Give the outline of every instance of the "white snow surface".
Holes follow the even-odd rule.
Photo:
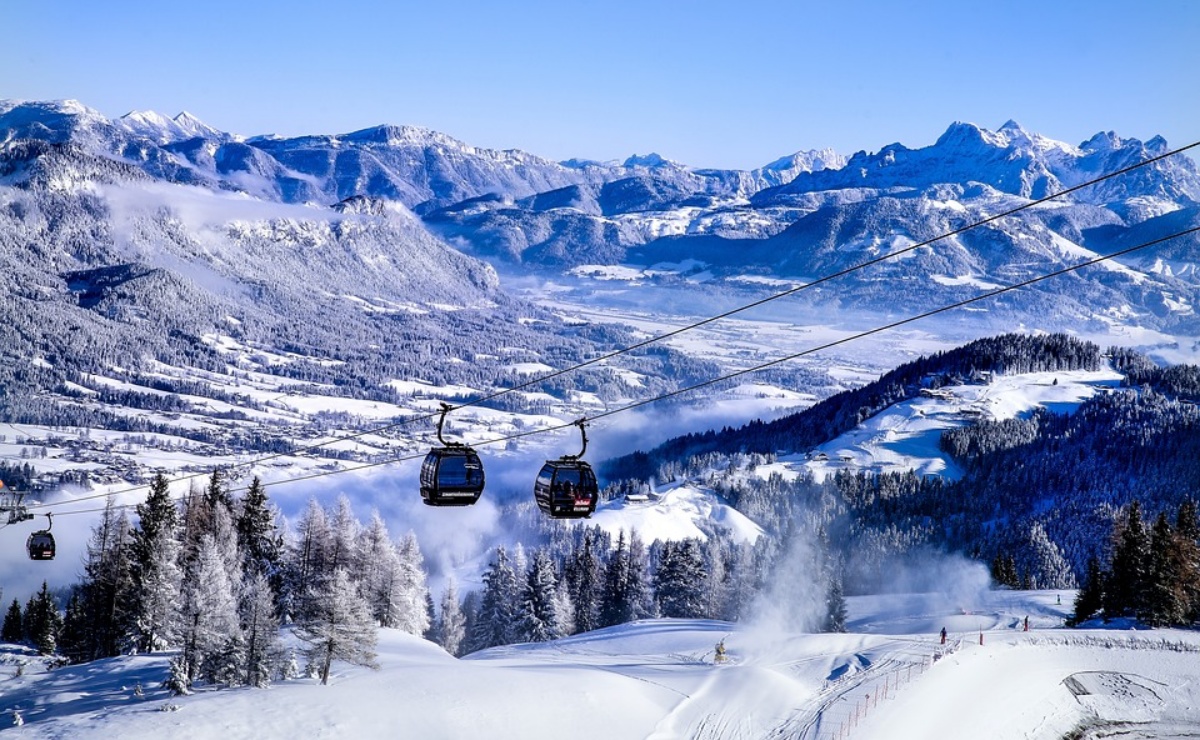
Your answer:
[[[940,450],[939,442],[942,431],[982,420],[1003,420],[1026,414],[1040,406],[1058,413],[1069,413],[1094,394],[1119,385],[1122,375],[1108,368],[1097,371],[1071,371],[1016,374],[995,376],[988,384],[968,384],[943,387],[920,397],[896,404],[869,418],[854,429],[800,456],[785,456],[776,466],[761,466],[757,473],[765,478],[773,472],[783,473],[793,468],[806,467],[819,481],[842,468],[864,469],[876,472],[894,472],[910,470],[922,475],[931,474],[952,478],[960,477],[962,472],[949,456]]]
[[[306,678],[277,683],[268,689],[203,689],[188,697],[169,697],[159,686],[171,653],[123,657],[49,670],[26,650],[6,644],[0,652],[0,714],[13,737],[32,738],[379,738],[553,738],[666,740],[670,738],[853,738],[860,740],[919,738],[1060,738],[1073,729],[1124,727],[1125,736],[1144,738],[1192,737],[1200,727],[1200,682],[1195,681],[1200,635],[1186,630],[1062,629],[1075,592],[981,591],[968,596],[931,593],[850,598],[849,634],[803,634],[709,620],[646,620],[546,643],[506,646],[455,659],[425,640],[393,630],[379,631],[378,671],[336,663],[328,687]],[[714,646],[723,639],[730,659],[715,665]],[[938,643],[942,626],[950,632],[945,646]],[[15,710],[26,724],[11,728]]]
[[[725,530],[735,541],[754,543],[764,531],[753,521],[726,503],[714,492],[689,483],[650,493],[646,501],[620,499],[609,502],[601,507],[585,522],[586,526],[598,526],[616,537],[621,530],[627,533],[635,530],[644,542],[663,541],[676,541],[691,538],[708,540],[708,533],[715,528]]]

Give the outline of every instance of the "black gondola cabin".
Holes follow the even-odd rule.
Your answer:
[[[446,415],[453,407],[443,402],[436,435],[444,447],[431,449],[423,462],[420,479],[420,492],[425,504],[433,506],[467,506],[477,502],[485,486],[485,479],[483,466],[476,452],[467,444],[446,442],[442,435]]]
[[[476,452],[470,446],[459,444],[450,444],[444,447],[431,449],[422,464],[420,493],[425,503],[432,506],[464,506],[476,503],[484,489],[485,479],[483,466]]]
[[[599,496],[597,480],[591,467],[587,462],[568,456],[557,460],[547,461],[535,480],[534,493],[537,504],[543,512],[554,518],[589,518],[595,510]]]
[[[47,530],[40,530],[31,534],[27,540],[28,556],[33,560],[53,560],[55,555],[55,542],[51,533]]]

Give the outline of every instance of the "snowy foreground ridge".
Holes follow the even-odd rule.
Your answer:
[[[991,591],[963,598],[929,594],[851,598],[848,634],[799,634],[752,625],[699,620],[646,620],[547,643],[506,646],[455,659],[431,643],[394,630],[380,631],[379,671],[341,665],[328,687],[309,679],[279,683],[266,690],[219,690],[172,698],[159,688],[169,655],[129,656],[43,672],[34,662],[15,676],[20,656],[7,651],[0,666],[0,701],[6,736],[70,738],[556,738],[637,739],[700,738],[1001,738],[1196,737],[1200,729],[1200,634],[1173,630],[1064,629],[1075,592]],[[714,663],[714,647],[723,639],[729,652],[726,663]],[[944,647],[937,636],[943,626],[950,633]],[[25,725],[9,726],[17,709]]]

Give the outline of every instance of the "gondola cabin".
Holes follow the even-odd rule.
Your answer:
[[[420,480],[420,492],[425,504],[433,506],[460,506],[471,505],[477,502],[485,487],[485,478],[483,466],[476,452],[467,445],[451,443],[441,448],[432,449],[426,456],[422,466]]]
[[[31,534],[27,540],[27,547],[29,558],[33,560],[53,560],[55,556],[55,542],[53,537],[49,530],[40,530]]]
[[[543,512],[554,518],[589,518],[595,510],[599,496],[597,480],[591,467],[587,462],[571,457],[566,457],[546,462],[536,479],[534,489],[536,503]]]

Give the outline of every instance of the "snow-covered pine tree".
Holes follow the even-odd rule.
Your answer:
[[[132,611],[133,622],[138,649],[145,653],[162,649],[178,640],[183,572],[179,564],[180,554],[180,544],[173,531],[163,528],[144,544],[148,549],[138,555],[146,560],[135,563],[133,592],[135,605]]]
[[[428,592],[423,564],[423,557],[415,534],[409,531],[395,549],[396,556],[395,561],[398,567],[392,580],[394,584],[392,602],[394,606],[389,615],[393,627],[418,636],[423,635],[429,626],[429,616],[427,608]]]
[[[346,569],[348,573],[352,572],[357,563],[357,543],[359,531],[359,524],[353,513],[349,500],[344,494],[339,496],[335,511],[328,517],[330,524],[330,536],[325,565],[327,573],[340,568]]]
[[[837,569],[831,569],[826,599],[826,611],[822,631],[833,633],[844,633],[847,629],[847,604],[844,596],[841,576]]]
[[[461,602],[464,621],[464,638],[460,650],[460,655],[469,652],[473,649],[472,644],[476,630],[482,597],[481,590],[473,590],[468,592],[462,597]]]
[[[50,655],[54,653],[57,645],[59,633],[62,627],[62,618],[54,601],[49,592],[47,582],[44,581],[41,590],[31,599],[25,615],[26,631],[33,646],[41,655]]]
[[[88,617],[84,612],[84,603],[81,596],[82,588],[77,585],[72,591],[68,600],[58,647],[59,653],[72,663],[79,663],[88,660],[87,654],[90,648],[87,630],[89,623]]]
[[[729,567],[731,561],[730,544],[726,538],[717,536],[710,536],[704,544],[703,550],[707,572],[705,585],[706,599],[704,614],[707,618],[732,621],[730,614],[732,607],[732,583],[730,579]]]
[[[599,624],[603,627],[626,623],[633,620],[633,605],[630,599],[630,557],[623,529],[619,534],[616,549],[610,555],[605,574],[603,595],[600,612]]]
[[[338,568],[324,582],[311,602],[311,609],[305,620],[299,623],[296,630],[297,636],[308,644],[305,654],[310,665],[319,671],[322,685],[327,685],[332,661],[338,660],[375,668],[376,629],[369,606],[344,568]]]
[[[518,639],[527,642],[535,642],[548,641],[563,636],[557,632],[558,622],[556,597],[557,581],[554,565],[548,554],[539,548],[535,553],[527,574],[520,602],[518,617]]]
[[[237,541],[244,560],[244,565],[248,573],[261,572],[266,576],[274,592],[279,586],[278,580],[281,566],[279,548],[280,544],[275,515],[270,507],[265,489],[259,477],[255,475],[242,501],[239,514],[236,519]]]
[[[466,620],[460,604],[455,581],[452,576],[447,578],[446,585],[442,595],[436,633],[438,643],[450,654],[456,656],[460,655],[465,637]]]
[[[646,546],[635,529],[630,531],[629,548],[629,601],[632,607],[632,620],[651,618],[658,616],[657,604],[651,582],[649,566],[649,557]]]
[[[285,601],[292,604],[293,612],[291,616],[299,620],[304,618],[308,605],[308,600],[317,590],[326,571],[326,552],[329,548],[330,532],[325,512],[314,498],[310,498],[305,511],[297,524],[295,537],[290,544],[285,561]]]
[[[149,652],[163,648],[176,638],[182,574],[179,564],[180,548],[178,537],[178,512],[170,496],[168,480],[159,472],[151,483],[146,502],[137,506],[139,521],[131,534],[132,573],[133,583],[130,596],[129,610],[134,629],[134,638],[139,652]]]
[[[742,543],[732,550],[732,561],[728,578],[730,584],[729,597],[725,619],[736,621],[744,617],[757,592],[758,585],[756,577],[754,545]]]
[[[700,542],[694,538],[681,541],[664,543],[658,567],[655,574],[655,588],[660,612],[663,617],[674,617],[687,618],[703,616],[705,607],[704,583],[708,580]]]
[[[467,651],[472,652],[486,648],[515,642],[515,617],[517,612],[518,582],[504,547],[500,546],[483,577],[485,584],[478,611],[469,634]]]
[[[570,589],[563,574],[559,573],[558,584],[555,592],[556,612],[558,618],[557,633],[562,636],[571,635],[576,633],[574,618],[575,608],[570,593]]]
[[[240,603],[240,622],[245,644],[245,663],[243,671],[247,685],[265,689],[270,683],[279,642],[279,624],[275,614],[274,595],[266,574],[255,567],[247,576]]]
[[[204,501],[210,511],[219,505],[224,507],[227,512],[232,514],[234,507],[234,501],[231,493],[224,483],[224,477],[220,468],[214,468],[203,494]]]
[[[1028,537],[1029,543],[1026,570],[1035,589],[1071,589],[1076,587],[1077,583],[1071,567],[1057,545],[1053,542],[1040,522],[1035,522],[1029,527]]]
[[[238,683],[235,677],[227,675],[229,665],[244,666],[244,655],[237,655],[241,633],[234,582],[219,546],[212,533],[201,536],[199,551],[183,587],[182,629],[183,657],[187,664],[190,679],[202,677],[209,681]]]
[[[603,581],[602,561],[597,554],[593,528],[588,528],[584,533],[582,541],[572,554],[566,568],[566,574],[575,611],[574,616],[576,633],[588,632],[600,627],[599,615]]]

